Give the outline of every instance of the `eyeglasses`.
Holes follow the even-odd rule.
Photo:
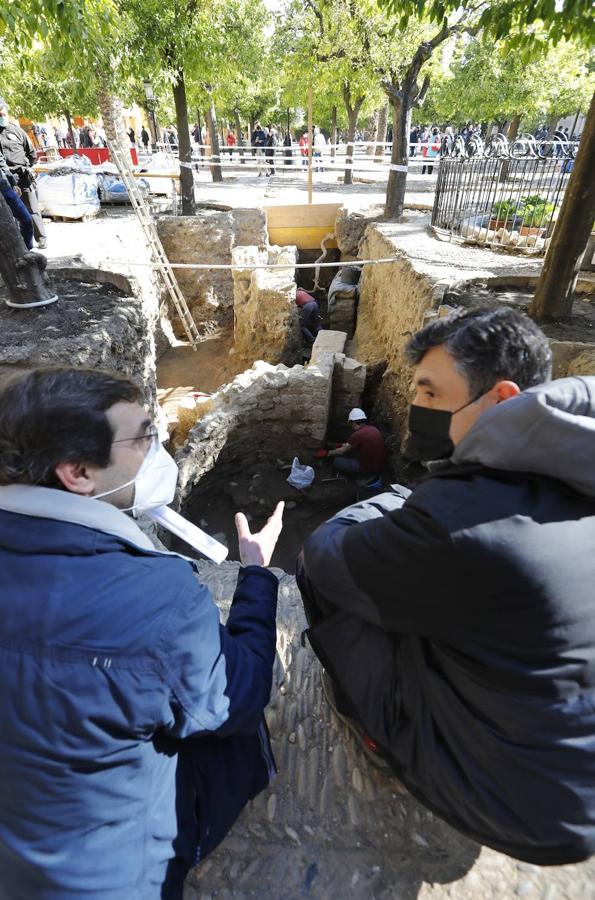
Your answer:
[[[159,433],[158,429],[154,424],[147,429],[145,434],[112,441],[112,444],[129,441],[141,444],[146,443],[147,447],[147,450],[158,445],[159,443]]]

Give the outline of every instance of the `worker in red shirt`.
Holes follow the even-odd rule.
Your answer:
[[[368,424],[365,412],[359,408],[353,408],[349,414],[348,419],[353,431],[347,442],[336,448],[328,451],[328,457],[334,457],[334,468],[339,471],[370,476],[375,475],[381,475],[387,463],[387,452],[385,443],[381,433],[375,426]]]
[[[305,347],[311,347],[314,343],[317,335],[321,328],[321,322],[318,302],[314,296],[299,287],[296,292],[295,302],[300,311],[300,326],[303,340]]]

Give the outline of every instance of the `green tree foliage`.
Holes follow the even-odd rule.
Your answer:
[[[488,3],[482,3],[479,9],[478,28],[498,41],[505,41],[509,47],[519,47],[527,49],[556,45],[563,40],[577,40],[586,45],[592,45],[595,38],[595,24],[592,0],[493,0]],[[476,6],[475,0],[378,0],[378,5],[399,18],[399,27],[404,28],[412,18],[423,16],[436,23],[442,23],[450,14],[459,15],[466,10]]]
[[[586,110],[595,86],[595,74],[592,69],[589,52],[575,43],[564,41],[535,57],[527,64],[519,54],[493,41],[477,38],[461,44],[451,63],[450,72],[431,89],[431,101],[433,113],[438,121],[461,124],[467,121],[504,122],[521,115],[523,130],[533,129],[539,123],[563,117],[581,109]]]

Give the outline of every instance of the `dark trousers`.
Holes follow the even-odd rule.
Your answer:
[[[34,235],[36,240],[46,240],[47,236],[44,225],[39,204],[36,188],[35,184],[26,186],[19,184],[22,192],[22,200],[29,211],[33,222]]]
[[[33,245],[33,235],[34,227],[32,218],[26,206],[13,189],[7,188],[2,190],[2,194],[19,226],[23,239],[28,250],[31,250]]]
[[[309,626],[307,635],[314,652],[332,679],[337,706],[341,713],[357,720],[390,761],[390,748],[396,738],[399,711],[397,673],[397,658],[402,637],[384,630],[336,607],[318,592],[306,577],[300,558],[298,562],[296,576]]]
[[[222,841],[247,803],[268,786],[276,771],[268,731],[263,717],[258,733],[253,734],[241,734],[222,737],[207,734],[177,742],[161,739],[162,749],[166,752],[178,752],[176,809],[178,833],[173,845],[174,856],[169,862],[161,893],[162,900],[182,900],[184,880],[190,869],[205,859]]]

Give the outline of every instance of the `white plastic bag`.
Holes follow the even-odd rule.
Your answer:
[[[300,464],[299,459],[295,457],[292,464],[291,472],[287,480],[289,484],[299,489],[305,488],[309,486],[313,483],[315,476],[314,469],[310,466]]]

